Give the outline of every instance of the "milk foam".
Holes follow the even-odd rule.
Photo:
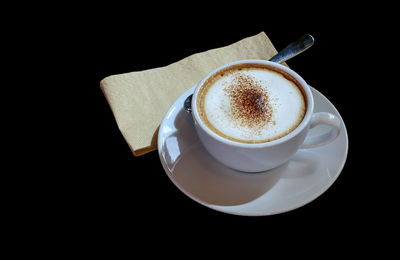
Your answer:
[[[302,94],[294,82],[287,79],[277,72],[266,69],[256,68],[258,69],[248,69],[239,71],[235,71],[216,80],[205,93],[204,104],[204,110],[208,120],[211,125],[227,137],[247,142],[259,142],[270,141],[281,137],[287,134],[295,128],[301,121],[305,112],[305,102]],[[271,118],[267,124],[260,129],[255,128],[238,124],[236,120],[232,120],[232,113],[230,105],[230,97],[226,93],[226,87],[232,84],[237,73],[254,78],[262,88],[267,91],[269,98],[269,105],[273,112]]]

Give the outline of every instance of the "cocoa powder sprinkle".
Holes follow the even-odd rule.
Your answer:
[[[236,72],[230,85],[224,88],[225,93],[229,96],[231,113],[231,118],[238,124],[243,127],[248,127],[256,131],[260,131],[264,127],[271,121],[272,113],[272,108],[267,90],[260,85],[262,84],[253,77],[240,72]]]

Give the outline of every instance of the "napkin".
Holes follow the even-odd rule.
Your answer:
[[[139,156],[157,149],[157,138],[159,126],[166,112],[173,103],[182,93],[196,84],[206,75],[211,71],[219,66],[236,60],[247,59],[268,59],[277,53],[277,52],[267,35],[263,32],[254,36],[243,39],[228,46],[209,50],[204,52],[194,54],[179,61],[163,67],[109,76],[100,81],[100,86],[116,120],[118,126],[122,134],[129,146],[135,156]]]

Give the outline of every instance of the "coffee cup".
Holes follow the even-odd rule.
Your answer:
[[[212,71],[201,80],[196,87],[191,102],[192,115],[196,131],[201,142],[207,151],[217,160],[228,167],[242,172],[262,172],[279,166],[285,163],[300,149],[307,149],[325,145],[333,141],[340,134],[341,124],[339,118],[331,113],[325,112],[313,113],[314,107],[314,99],[310,88],[303,78],[294,71],[280,64],[264,60],[254,60],[250,59],[232,62],[219,67]],[[320,135],[306,138],[309,130],[314,127],[322,124],[330,126],[328,132]]]

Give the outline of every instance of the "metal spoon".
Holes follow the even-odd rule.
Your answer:
[[[314,37],[308,34],[305,34],[295,41],[290,44],[285,48],[276,54],[276,55],[269,59],[269,61],[275,62],[277,63],[281,63],[292,58],[293,57],[303,52],[309,48],[314,44]],[[193,97],[192,93],[191,95],[187,97],[184,103],[184,108],[187,112],[191,112],[192,111],[191,107],[192,95]]]
[[[280,63],[292,58],[293,57],[303,52],[309,48],[314,44],[314,39],[311,35],[307,34],[305,34],[295,41],[290,44],[285,48],[276,54],[276,55],[269,59],[269,61]]]

